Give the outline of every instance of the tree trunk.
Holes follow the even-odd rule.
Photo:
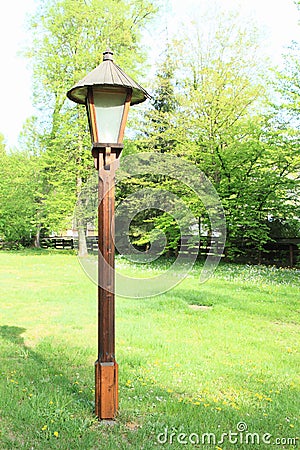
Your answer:
[[[78,129],[78,146],[77,163],[78,171],[76,179],[77,202],[81,203],[77,207],[77,215],[79,212],[79,217],[77,217],[78,237],[78,254],[80,257],[84,257],[88,255],[86,236],[85,229],[86,231],[86,221],[85,217],[86,211],[86,206],[81,196],[82,185],[83,183],[82,177],[80,172],[80,168],[82,164],[82,160],[81,156],[83,153],[83,143],[82,134],[80,133],[80,129]],[[82,114],[81,110],[77,104],[78,118],[80,118],[80,114]]]
[[[34,247],[36,248],[40,248],[40,236],[41,228],[41,224],[38,224],[37,227],[36,233],[34,241]]]
[[[84,257],[88,255],[87,245],[86,240],[85,231],[84,227],[82,223],[81,223],[79,224],[78,225],[78,253],[79,257]]]
[[[79,176],[77,176],[76,184],[77,190],[77,216],[78,242],[78,253],[80,257],[83,257],[88,255],[85,230],[86,230],[85,210],[86,206],[83,200],[80,195],[82,184],[82,178]]]

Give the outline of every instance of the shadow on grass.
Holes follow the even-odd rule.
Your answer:
[[[39,372],[46,371],[52,376],[58,376],[56,383],[51,386],[57,387],[62,386],[66,387],[71,384],[70,376],[72,379],[72,370],[64,377],[62,371],[67,368],[74,369],[76,368],[75,360],[79,359],[78,354],[76,354],[75,358],[69,357],[67,349],[64,346],[62,349],[53,347],[52,344],[54,343],[53,339],[44,339],[37,348],[40,351],[36,351],[25,345],[24,339],[21,335],[26,332],[25,328],[14,326],[2,325],[0,328],[0,336],[5,342],[10,343],[14,347],[15,351],[2,357],[7,361],[9,367],[11,359],[16,364],[22,368],[21,373],[24,378],[25,374],[28,379],[34,378],[30,374],[30,370]],[[76,392],[79,388],[73,386],[69,391],[73,393]],[[36,381],[40,383],[40,377],[37,377]],[[64,356],[64,360],[60,360],[60,356]],[[74,375],[77,376],[75,371]],[[82,400],[82,395],[80,397]]]
[[[4,325],[5,326],[0,326],[0,337],[1,337],[5,340],[7,340],[14,344],[20,345],[24,345],[24,340],[20,335],[22,334],[27,330],[24,328],[14,326],[10,326]]]
[[[16,373],[14,377],[17,381],[19,387],[23,387],[25,391],[29,384],[36,393],[42,396],[43,394],[56,396],[56,392],[68,395],[72,394],[72,401],[83,403],[92,415],[93,411],[93,397],[91,393],[84,392],[81,388],[81,383],[76,379],[80,380],[80,372],[83,366],[80,362],[80,352],[77,348],[74,356],[74,349],[72,349],[68,355],[68,350],[64,345],[62,348],[54,346],[54,339],[45,339],[38,345],[36,351],[25,345],[24,339],[21,335],[27,330],[24,328],[13,326],[4,325],[0,327],[0,348],[2,347],[2,364],[8,374]],[[1,346],[1,337],[3,340]],[[83,359],[87,355],[83,355]]]
[[[6,249],[0,248],[0,252],[6,254],[14,254],[18,256],[37,256],[58,255],[75,255],[77,254],[76,250],[68,249],[43,248],[27,247],[23,248],[23,247],[19,249]]]

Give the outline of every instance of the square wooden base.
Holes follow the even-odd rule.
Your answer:
[[[96,361],[95,366],[95,412],[96,416],[100,419],[115,419],[118,407],[118,366],[116,362],[102,362]]]

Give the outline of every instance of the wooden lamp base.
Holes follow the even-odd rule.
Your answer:
[[[115,362],[102,362],[96,361],[95,366],[95,412],[96,416],[100,419],[105,419],[109,420],[115,419],[118,408],[118,364]]]

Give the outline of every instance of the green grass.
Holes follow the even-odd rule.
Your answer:
[[[86,277],[74,255],[56,252],[24,252],[0,252],[1,301],[0,306],[0,449],[60,449],[64,450],[121,449],[190,448],[213,449],[243,449],[296,448],[285,441],[275,446],[263,443],[251,445],[245,443],[246,433],[238,433],[239,444],[234,444],[235,435],[219,443],[222,433],[236,432],[238,422],[246,422],[249,433],[257,433],[261,440],[265,433],[271,434],[270,442],[299,436],[299,300],[300,296],[299,271],[223,264],[219,266],[213,278],[202,285],[198,282],[201,265],[197,264],[187,279],[174,289],[162,295],[146,299],[116,299],[116,350],[119,367],[120,412],[113,427],[96,420],[93,414],[94,364],[96,357],[96,286]],[[216,443],[206,441],[201,443],[202,433],[215,433]],[[200,437],[200,444],[180,444],[177,439],[197,441],[192,432]],[[160,444],[156,438],[167,429],[168,443]],[[124,270],[138,274],[139,268],[126,266]],[[191,309],[190,304],[203,307]]]

